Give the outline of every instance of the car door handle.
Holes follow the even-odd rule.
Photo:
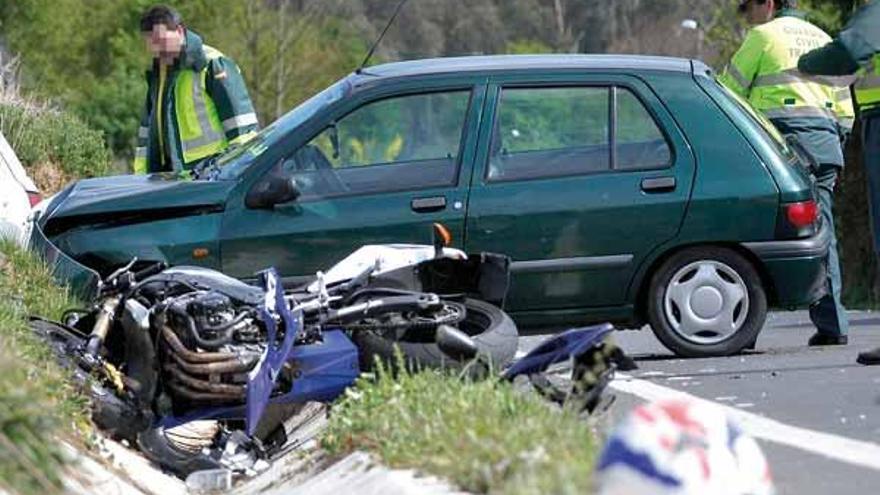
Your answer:
[[[446,208],[446,198],[443,196],[436,196],[434,197],[418,198],[411,200],[411,209],[415,212],[420,213],[424,213],[440,211]]]
[[[642,191],[650,193],[669,192],[674,191],[676,187],[676,181],[675,177],[659,177],[655,178],[642,179],[641,186]]]

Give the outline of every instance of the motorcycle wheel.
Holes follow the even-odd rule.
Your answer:
[[[465,299],[464,304],[466,311],[465,318],[456,326],[472,338],[477,347],[479,356],[497,370],[506,366],[513,360],[518,346],[518,331],[512,319],[502,310],[491,304],[476,299]],[[353,332],[352,339],[359,348],[362,368],[370,369],[377,358],[386,363],[395,363],[395,347],[399,348],[406,361],[416,367],[433,368],[460,369],[467,364],[444,353],[435,342],[422,342],[403,340],[392,340],[372,331]]]

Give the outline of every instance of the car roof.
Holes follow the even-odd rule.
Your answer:
[[[554,54],[550,55],[496,55],[434,58],[396,62],[366,67],[359,74],[377,77],[403,77],[471,72],[495,72],[499,71],[603,69],[608,70],[644,70],[691,73],[693,69],[691,60],[682,58],[638,55],[593,54]]]

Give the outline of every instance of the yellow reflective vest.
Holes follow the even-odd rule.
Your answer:
[[[199,161],[223,151],[232,144],[240,144],[254,136],[258,121],[238,67],[219,51],[202,43],[200,37],[187,30],[185,51],[173,71],[166,71],[156,65],[147,75],[149,89],[139,131],[134,164],[135,173],[187,170]]]
[[[876,53],[869,63],[859,71],[859,77],[854,86],[857,104],[862,112],[871,109],[880,108],[880,53]]]
[[[720,79],[723,84],[746,99],[758,110],[772,120],[778,119],[823,117],[835,121],[847,130],[852,128],[854,112],[849,86],[853,78],[813,76],[800,73],[797,69],[798,59],[804,54],[831,41],[830,37],[822,30],[801,18],[801,14],[795,11],[783,11],[777,18],[750,30],[740,49],[736,53]]]

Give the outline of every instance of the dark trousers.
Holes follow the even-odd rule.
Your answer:
[[[875,114],[862,120],[863,159],[868,181],[869,206],[875,253],[880,257],[880,114]]]
[[[830,229],[831,241],[826,262],[826,295],[811,306],[809,310],[810,318],[820,333],[831,335],[846,335],[848,331],[848,323],[845,310],[841,303],[841,275],[833,215],[834,187],[841,168],[835,165],[821,164],[815,174],[817,184],[820,213],[823,223]]]

